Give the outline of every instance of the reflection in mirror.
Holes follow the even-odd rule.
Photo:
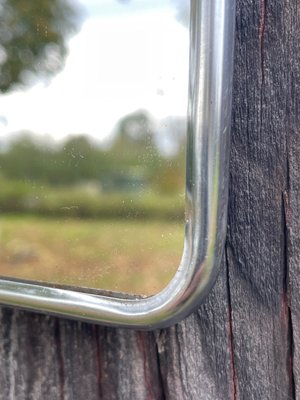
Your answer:
[[[183,248],[184,223],[185,149],[189,37],[188,28],[189,0],[165,0],[157,2],[145,0],[84,0],[73,2],[66,0],[51,0],[19,2],[6,1],[0,7],[0,110],[0,276],[8,278],[148,295],[158,292],[170,281],[179,265]]]

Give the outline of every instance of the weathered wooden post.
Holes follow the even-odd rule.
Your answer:
[[[299,380],[300,318],[300,122],[300,78],[300,6],[298,0],[237,0],[237,11],[231,167],[228,237],[222,269],[217,284],[207,300],[196,313],[174,327],[149,333],[101,327],[5,308],[1,309],[0,340],[0,399],[85,399],[155,399],[218,400],[235,399],[280,400],[300,398]]]

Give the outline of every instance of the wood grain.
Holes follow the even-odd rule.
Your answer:
[[[300,399],[300,162],[300,91],[300,5],[298,0],[237,0],[237,15],[233,114],[228,237],[221,270],[217,283],[205,303],[194,314],[174,327],[149,333],[101,327],[17,310],[2,309],[0,328],[0,399],[89,400],[97,399],[140,400],[144,399],[199,400],[267,400]]]
[[[292,100],[290,76],[292,66],[290,62],[290,41],[298,28],[290,24],[291,15],[300,14],[295,2],[287,1],[270,2],[262,1],[254,14],[254,2],[245,0],[238,11],[238,29],[235,75],[233,141],[231,159],[231,175],[228,238],[226,252],[229,274],[229,282],[232,316],[234,353],[237,387],[236,397],[243,399],[284,399],[295,398],[295,387],[292,365],[292,332],[288,296],[289,267],[287,258],[288,246],[286,232],[287,221],[285,199],[290,195],[289,180],[289,155],[288,140],[292,133],[290,129],[292,110],[289,105]]]

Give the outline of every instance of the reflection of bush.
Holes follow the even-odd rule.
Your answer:
[[[110,194],[87,190],[83,187],[63,187],[55,188],[48,186],[41,186],[19,181],[11,181],[1,180],[0,203],[0,213],[28,213],[40,215],[56,217],[57,216],[85,218],[126,218],[149,219],[183,220],[184,216],[184,199],[178,195],[174,196],[143,192],[135,194],[129,193],[114,193]]]
[[[110,144],[102,147],[85,134],[70,136],[60,143],[53,142],[47,137],[40,137],[27,132],[19,133],[1,147],[0,142],[0,176],[8,180],[19,181],[27,180],[33,183],[55,186],[94,185],[107,192],[119,191],[128,192],[137,192],[151,189],[166,194],[180,192],[184,186],[185,174],[185,159],[184,130],[181,121],[166,122],[163,129],[155,131],[152,119],[145,112],[139,111],[126,116],[119,121]]]
[[[0,150],[0,212],[41,214],[42,215],[111,218],[125,218],[129,217],[142,218],[178,219],[183,217],[183,200],[180,194],[184,189],[185,173],[184,128],[180,120],[166,121],[162,130],[156,130],[154,122],[148,114],[143,111],[137,111],[121,119],[117,125],[112,142],[103,148],[86,135],[70,136],[60,143],[53,142],[47,137],[39,137],[27,132],[20,133],[7,142]],[[163,143],[168,144],[164,148]]]
[[[7,181],[1,180],[0,183],[1,190],[0,191],[0,208],[2,212],[16,212],[22,209],[29,208],[26,204],[27,200],[31,197],[29,196],[30,190],[30,186],[25,183],[17,181]]]

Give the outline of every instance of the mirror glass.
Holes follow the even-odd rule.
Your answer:
[[[58,285],[149,295],[159,292],[170,280],[178,268],[183,250],[184,232],[185,175],[185,147],[188,77],[189,32],[188,28],[189,0],[76,0],[51,0],[19,2],[3,0],[0,6],[0,277]]]

